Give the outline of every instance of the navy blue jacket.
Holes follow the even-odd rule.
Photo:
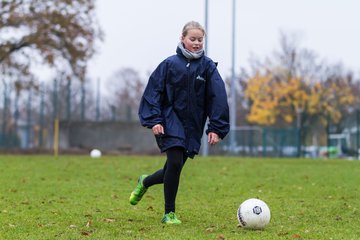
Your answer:
[[[143,126],[150,128],[157,124],[161,124],[164,128],[164,135],[156,136],[157,143],[162,153],[171,147],[178,146],[183,147],[190,158],[199,152],[203,132],[207,117],[209,117],[209,123],[206,133],[213,132],[218,134],[221,139],[225,137],[229,130],[229,111],[226,92],[224,83],[217,69],[216,65],[210,58],[203,56],[198,59],[188,60],[178,47],[176,55],[169,57],[159,64],[159,65],[151,75],[140,103],[139,114],[140,121]]]

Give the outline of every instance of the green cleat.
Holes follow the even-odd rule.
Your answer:
[[[138,180],[138,183],[136,187],[132,193],[131,194],[129,200],[130,204],[135,205],[140,201],[145,193],[146,193],[147,189],[147,188],[144,187],[143,182],[143,180],[149,175],[141,175]]]
[[[167,224],[181,224],[182,222],[178,219],[177,218],[174,212],[170,212],[170,213],[164,215],[161,221],[162,223]]]

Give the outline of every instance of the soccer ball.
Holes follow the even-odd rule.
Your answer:
[[[90,156],[93,158],[100,158],[102,154],[101,155],[101,151],[97,149],[93,149],[90,153]]]
[[[252,198],[242,202],[237,211],[237,216],[240,226],[247,229],[264,229],[266,225],[270,222],[270,217],[271,217],[269,208],[265,202],[259,199]]]

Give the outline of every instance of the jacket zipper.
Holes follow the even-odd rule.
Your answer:
[[[190,100],[191,102],[190,95],[190,61],[189,59],[186,65],[187,71],[187,113],[188,111],[187,115],[190,116]],[[189,132],[189,128],[188,130],[189,123],[187,122],[186,133],[185,131],[186,139],[186,152],[189,153],[189,138],[188,134]]]

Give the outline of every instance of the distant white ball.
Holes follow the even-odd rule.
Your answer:
[[[93,158],[100,158],[102,154],[100,150],[96,149],[94,149],[90,152],[90,156]]]
[[[268,206],[265,202],[259,199],[252,198],[247,200],[240,204],[240,205],[237,212],[237,216],[239,223],[243,228],[250,229],[263,229],[269,224],[271,216],[269,207]]]

